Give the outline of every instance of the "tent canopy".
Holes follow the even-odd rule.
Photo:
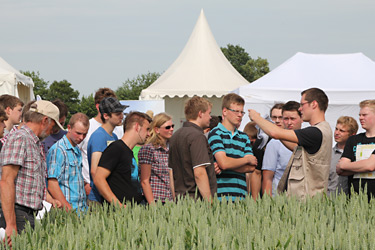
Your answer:
[[[375,89],[375,63],[370,59],[361,53],[345,54],[339,54],[335,55],[329,54],[309,54],[298,52],[297,54],[275,69],[266,75],[248,85],[240,87],[232,91],[242,96],[249,102],[254,102],[285,101],[291,99],[300,100],[300,91],[313,87],[317,87],[322,89],[326,92],[330,99],[330,104],[358,104],[364,97],[373,98]]]
[[[10,65],[3,59],[0,56],[0,94],[8,94],[13,95],[18,97],[25,102],[27,102],[34,99],[33,89],[34,85],[33,81],[31,78],[24,75]]]
[[[241,86],[250,83],[240,75],[229,62],[221,51],[210,29],[204,14],[202,9],[193,31],[184,49],[174,63],[151,85],[146,89],[141,92],[140,100],[161,99],[165,97],[182,97],[186,96],[191,97],[195,95],[211,97],[215,96],[219,98],[228,93],[232,90]]]
[[[266,75],[248,85],[237,88],[233,92],[238,94],[245,98],[246,104],[245,109],[252,108],[264,115],[268,114],[271,107],[277,102],[286,102],[290,100],[300,101],[302,91],[309,88],[316,87],[324,90],[329,99],[329,105],[326,115],[326,119],[334,129],[337,118],[342,115],[347,115],[357,119],[359,111],[359,102],[366,99],[374,99],[375,93],[375,63],[370,59],[361,53],[345,54],[308,54],[299,52],[294,56],[278,67]],[[245,115],[242,127],[249,119]]]

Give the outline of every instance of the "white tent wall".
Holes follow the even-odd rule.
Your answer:
[[[176,125],[175,130],[181,127],[183,122],[186,121],[184,112],[184,108],[186,101],[191,98],[186,96],[181,98],[179,97],[173,97],[175,98],[166,97],[164,98],[165,102],[165,111],[172,116],[173,123]],[[205,96],[202,96],[205,98],[210,101],[213,105],[211,113],[211,115],[222,115],[221,106],[222,102],[222,98],[212,97],[209,98]]]
[[[10,65],[3,59],[0,56],[0,95],[5,94],[13,95],[19,97],[24,103],[28,103],[29,101],[34,100],[34,95],[33,90],[34,84],[32,78],[29,77],[22,74],[17,70]]]
[[[354,117],[358,122],[359,112],[359,103],[365,99],[375,99],[375,63],[370,59],[361,53],[343,54],[309,54],[298,52],[298,53],[266,75],[250,84],[238,88],[232,91],[240,95],[244,98],[246,103],[245,107],[246,111],[250,108],[255,109],[263,115],[269,114],[270,108],[277,102],[286,102],[290,100],[300,102],[301,96],[301,91],[309,88],[316,87],[324,90],[329,99],[329,105],[326,115],[326,119],[330,124],[332,129],[334,129],[338,117],[345,115]],[[243,128],[249,120],[246,114],[240,127]],[[363,131],[360,127],[359,131]]]

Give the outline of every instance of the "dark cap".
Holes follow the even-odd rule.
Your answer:
[[[112,97],[107,97],[102,100],[99,105],[99,110],[101,114],[105,114],[104,113],[108,114],[112,113],[123,112],[126,107],[127,109],[127,106],[121,104],[116,98]]]

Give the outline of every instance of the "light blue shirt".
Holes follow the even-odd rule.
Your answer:
[[[280,180],[292,155],[292,151],[291,151],[282,144],[280,140],[273,139],[267,144],[263,160],[262,170],[269,170],[274,172],[274,175],[272,183],[272,196],[277,196],[277,187]]]
[[[84,187],[84,181],[82,173],[82,156],[78,146],[73,147],[66,136],[65,134],[63,138],[58,141],[49,149],[47,158],[47,162],[48,178],[55,178],[58,180],[59,186],[66,199],[71,205],[73,209],[84,211],[87,207],[86,200],[86,193]]]

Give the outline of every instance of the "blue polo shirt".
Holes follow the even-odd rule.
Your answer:
[[[84,187],[84,181],[82,173],[82,157],[81,152],[77,146],[73,147],[66,136],[65,134],[63,138],[58,141],[49,149],[47,157],[47,164],[48,178],[57,178],[60,188],[66,199],[71,205],[73,209],[84,211],[87,207],[86,200],[86,193]]]
[[[244,133],[236,129],[234,133],[228,130],[220,123],[209,133],[208,140],[209,144],[213,152],[214,157],[217,152],[224,151],[228,157],[235,158],[242,158],[246,155],[253,155],[249,137]],[[244,199],[247,194],[246,177],[245,173],[240,173],[230,170],[226,170],[221,172],[221,174],[217,175],[217,194],[220,201],[224,195],[228,201],[230,198],[233,202],[237,198]]]

